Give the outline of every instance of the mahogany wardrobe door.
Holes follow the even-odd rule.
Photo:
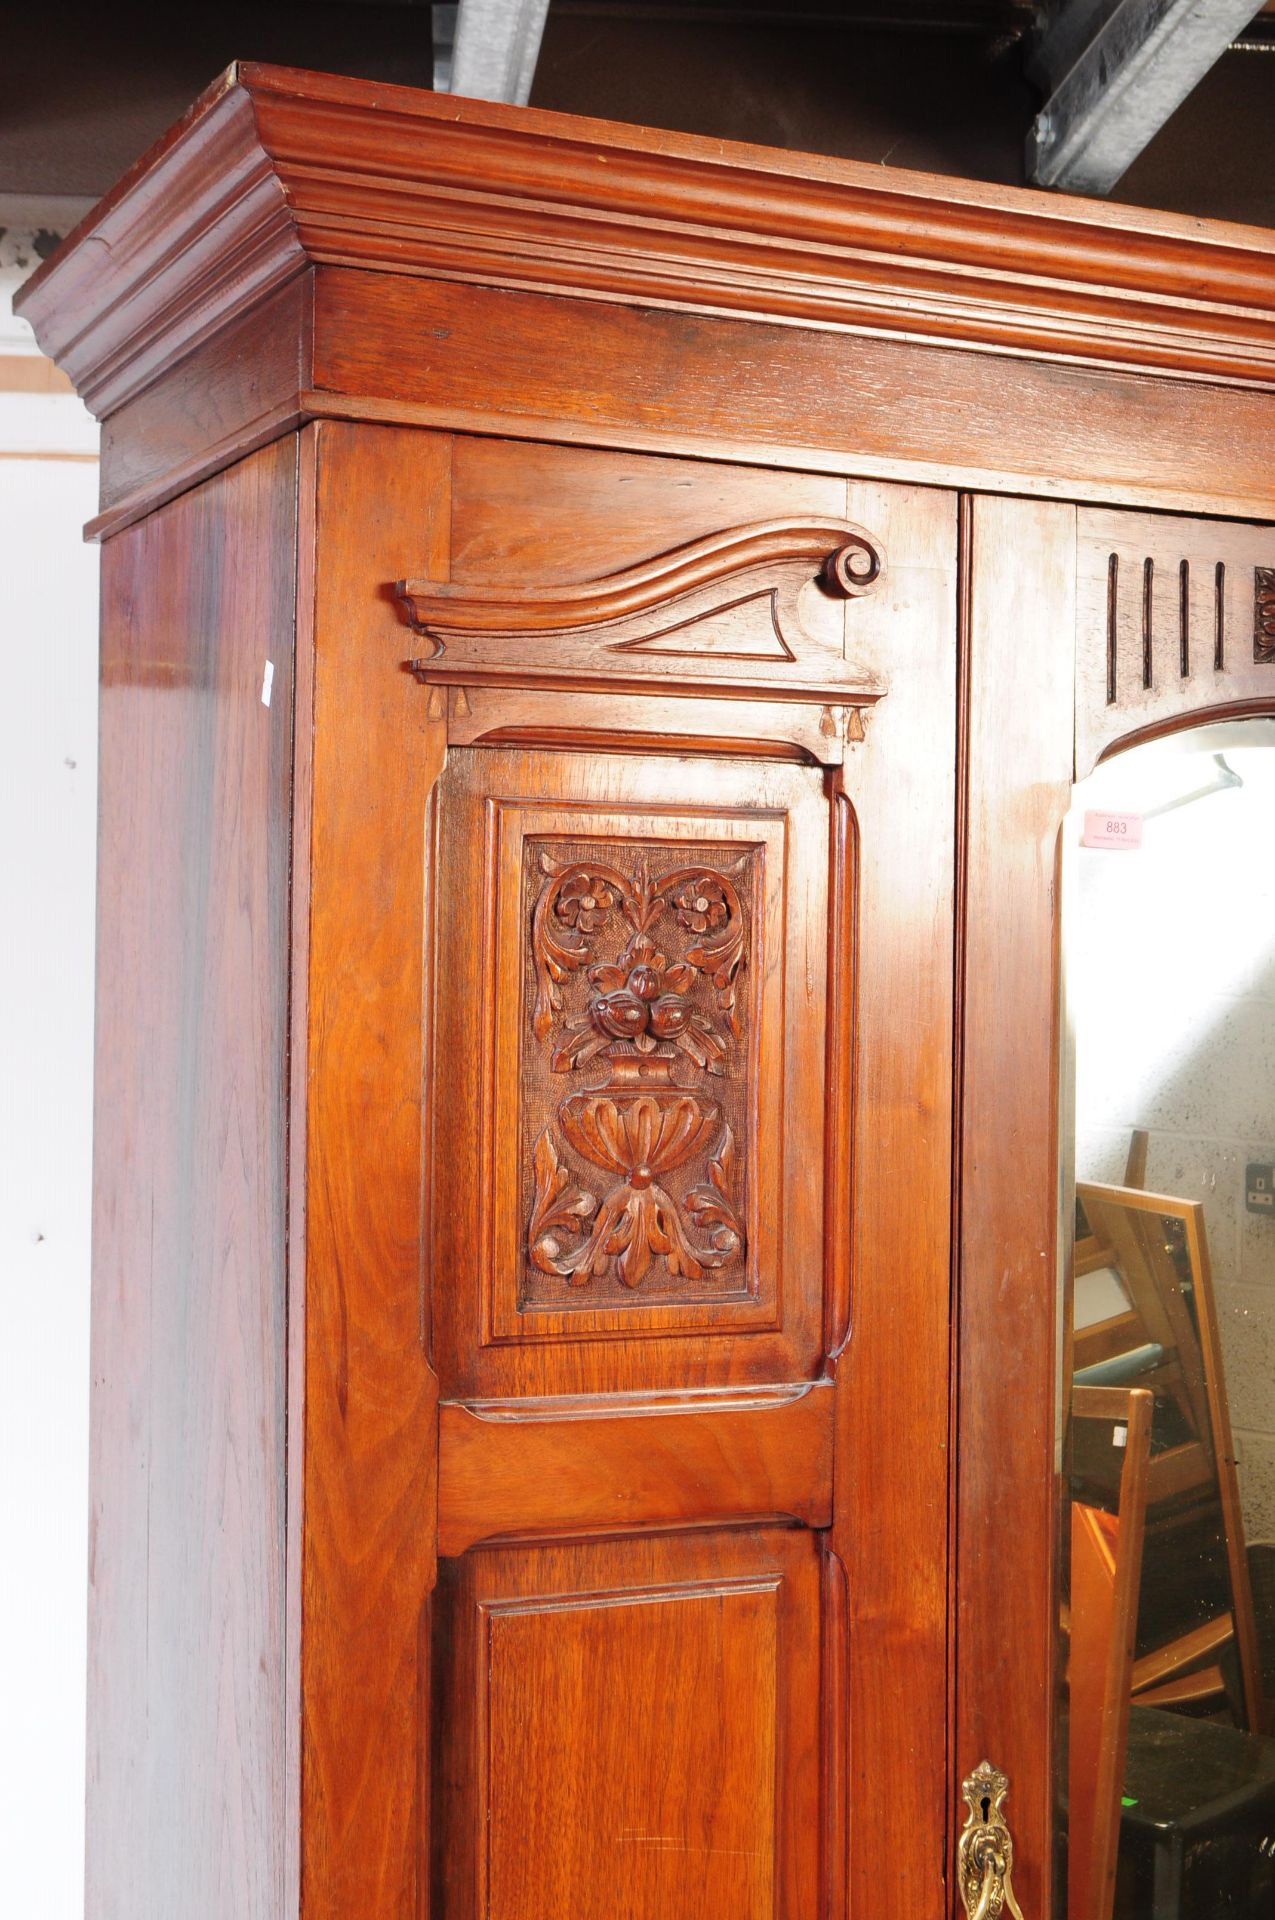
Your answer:
[[[979,496],[967,517],[969,797],[963,882],[957,1642],[957,1775],[984,1757],[1007,1783],[1014,1891],[1024,1914],[1089,1919],[1163,1911],[1256,1911],[1269,1904],[1271,1755],[1255,1599],[1268,1520],[1269,1370],[1256,1358],[1269,1300],[1270,1231],[1248,1177],[1265,1175],[1271,1019],[1264,768],[1275,707],[1275,528],[1255,521]],[[1112,1470],[1141,1428],[1146,1451],[1139,1476]],[[1085,1536],[1097,1526],[1105,1551],[1096,1580]]]
[[[316,507],[313,679],[297,738],[313,742],[310,831],[303,1882],[312,1914],[431,1912],[439,1920],[748,1920],[877,1915],[887,1863],[894,1911],[938,1919],[945,1906],[950,1221],[957,501],[943,491],[366,427],[326,427],[305,442]]]

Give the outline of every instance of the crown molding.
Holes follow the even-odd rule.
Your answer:
[[[1275,233],[1253,229],[440,96],[420,91],[244,63],[229,70],[96,209],[24,288],[20,308],[96,413],[110,413],[163,370],[308,266],[335,266],[862,332],[1230,384],[1275,387]]]
[[[281,176],[258,135],[252,96],[233,67],[203,94],[183,119],[132,168],[24,286],[14,306],[31,324],[44,351],[65,370],[90,409],[102,419],[237,316],[256,306],[308,264]]]

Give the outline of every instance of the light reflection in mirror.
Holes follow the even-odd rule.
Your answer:
[[[1078,789],[1065,831],[1065,978],[1074,1063],[1075,1236],[1064,1319],[1065,1519],[1060,1627],[1068,1712],[1061,1796],[1067,1840],[1068,1920],[1179,1920],[1179,1916],[1275,1916],[1275,1126],[1275,720],[1203,727],[1114,756]]]

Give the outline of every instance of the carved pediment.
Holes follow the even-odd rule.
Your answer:
[[[411,662],[413,673],[428,683],[625,693],[669,693],[857,705],[872,703],[884,690],[848,646],[845,604],[875,589],[886,563],[878,541],[851,522],[829,518],[773,520],[726,529],[599,579],[565,586],[468,586],[409,579],[397,584],[396,596],[414,630],[431,642],[433,651]]]

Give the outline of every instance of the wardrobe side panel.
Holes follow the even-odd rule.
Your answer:
[[[286,1082],[296,448],[291,437],[264,449],[107,543],[103,558],[92,1398],[87,1883],[87,1920],[274,1920],[283,1907],[285,1591]]]

